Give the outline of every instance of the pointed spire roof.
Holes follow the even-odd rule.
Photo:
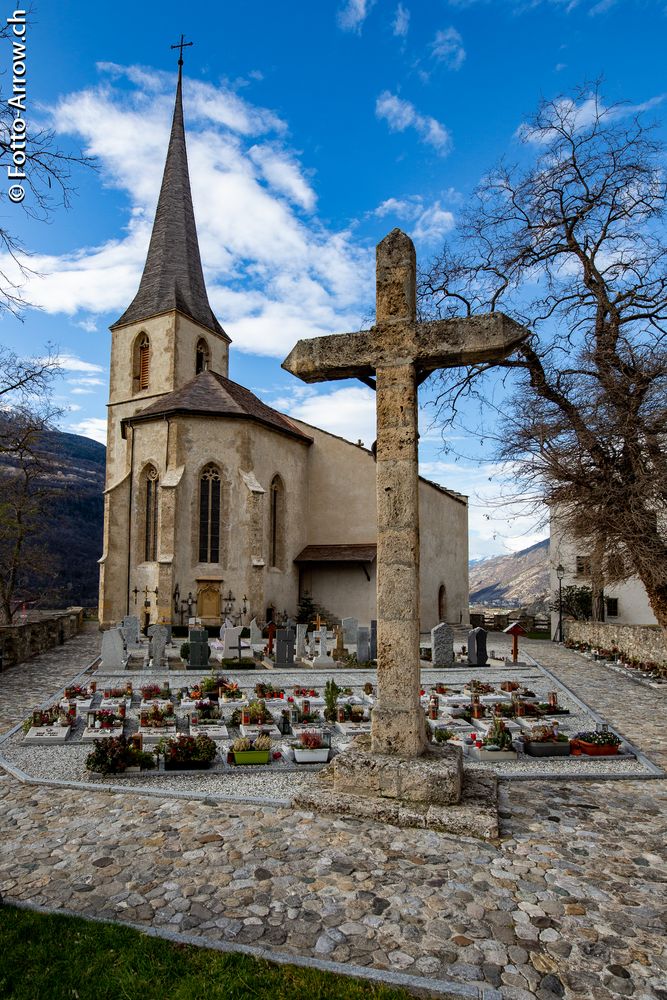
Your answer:
[[[230,340],[211,310],[204,281],[192,201],[187,158],[182,101],[182,68],[179,60],[179,71],[171,133],[161,187],[147,257],[138,292],[129,307],[110,329],[141,321],[172,310],[178,310],[205,328]]]

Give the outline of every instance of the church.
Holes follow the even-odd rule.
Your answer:
[[[310,596],[331,622],[350,615],[365,624],[376,617],[376,498],[375,463],[372,451],[276,411],[228,377],[229,338],[210,308],[203,274],[189,180],[182,101],[182,69],[180,63],[176,99],[164,173],[145,265],[136,297],[112,327],[103,554],[100,563],[100,624],[103,629],[134,613],[144,626],[157,621],[181,625],[195,615],[210,629],[228,618],[245,623],[295,614],[301,597]],[[420,624],[424,631],[443,621],[468,621],[468,499],[422,478],[419,485],[420,521]]]

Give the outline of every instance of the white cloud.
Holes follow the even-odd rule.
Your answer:
[[[344,438],[354,443],[360,440],[369,448],[376,438],[376,395],[371,389],[361,386],[347,386],[331,391],[322,392],[310,387],[298,386],[271,401],[271,405],[295,418]]]
[[[80,377],[78,378],[73,378],[67,379],[68,384],[72,385],[91,386],[101,386],[106,384],[104,380],[98,378],[84,377]]]
[[[92,319],[86,319],[79,321],[76,325],[80,328],[87,332],[96,332],[98,329],[97,323]]]
[[[224,86],[216,87],[187,79],[183,85],[191,181],[202,258],[212,307],[238,349],[283,358],[298,337],[359,328],[361,316],[367,311],[374,286],[372,249],[357,244],[349,231],[332,231],[310,214],[306,223],[302,212],[315,210],[316,195],[296,152],[266,131],[284,134],[284,125],[273,113],[254,107]],[[59,131],[76,135],[88,153],[98,158],[102,183],[125,192],[129,203],[126,232],[97,246],[76,248],[60,256],[35,254],[29,265],[39,276],[30,277],[22,288],[27,299],[49,314],[65,314],[88,326],[102,313],[119,316],[135,295],[145,259],[157,197],[167,144],[173,107],[173,76],[136,67],[111,67],[112,82],[66,95],[53,110],[53,124]],[[0,254],[0,268],[17,278],[16,265]],[[115,88],[113,80],[122,73],[135,87]]]
[[[345,0],[343,6],[338,10],[337,17],[337,23],[342,30],[355,32],[360,34],[364,22],[376,0]]]
[[[61,368],[66,371],[90,373],[100,373],[104,370],[102,366],[98,364],[87,362],[73,355],[65,353],[58,355],[58,362]]]
[[[91,388],[75,387],[71,389],[71,394],[76,395],[90,395],[94,394],[94,389]]]
[[[399,3],[396,10],[392,27],[393,33],[395,36],[405,38],[407,35],[409,30],[410,16],[410,11],[404,7],[402,3]]]
[[[603,117],[610,121],[636,115],[651,110],[663,103],[667,94],[656,95],[639,104],[620,103],[611,107],[606,107],[600,97],[593,93],[578,104],[572,98],[564,97],[554,101],[554,110],[558,121],[562,123],[567,130],[574,133],[593,124],[598,116]],[[517,129],[515,135],[523,141],[539,146],[551,142],[557,131],[552,128],[536,129],[532,124],[522,123]]]
[[[453,26],[437,32],[434,40],[431,44],[431,55],[438,62],[444,63],[449,69],[456,70],[460,69],[466,57],[466,53],[463,47],[461,35]]]
[[[422,197],[413,195],[402,199],[391,198],[387,199],[376,208],[373,213],[377,218],[392,217],[398,220],[412,222],[410,234],[414,239],[426,242],[433,242],[440,239],[453,228],[455,221],[453,213],[441,206],[440,200],[436,200],[430,205],[425,206]]]
[[[107,421],[103,418],[87,418],[76,423],[70,423],[66,429],[73,433],[79,434],[97,441],[106,445],[107,435]]]
[[[409,128],[414,128],[423,142],[432,146],[442,155],[447,155],[451,148],[451,138],[447,129],[434,118],[420,114],[412,103],[388,92],[384,91],[378,98],[376,104],[376,116],[380,119],[385,119],[391,131],[402,132]]]

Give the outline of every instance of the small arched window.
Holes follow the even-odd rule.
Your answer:
[[[144,548],[144,560],[148,562],[157,561],[158,514],[158,501],[159,479],[158,473],[154,466],[150,465],[145,472],[145,525]]]
[[[135,341],[133,363],[133,391],[138,392],[149,388],[150,374],[150,342],[147,334],[141,333]]]
[[[269,547],[270,557],[270,566],[282,569],[283,560],[284,540],[284,487],[280,475],[275,475],[271,483],[270,492],[270,543]]]
[[[210,361],[210,354],[207,342],[203,338],[198,341],[196,348],[196,366],[195,375],[208,370]]]
[[[199,563],[218,563],[220,559],[220,520],[221,478],[219,469],[214,464],[209,464],[202,471],[200,479],[199,518]]]

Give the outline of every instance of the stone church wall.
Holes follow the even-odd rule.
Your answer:
[[[468,599],[468,514],[467,503],[445,493],[427,482],[420,481],[419,492],[420,514],[420,625],[422,630],[430,629],[440,622],[439,605],[440,587],[445,587],[443,605],[443,619],[454,624],[467,623],[469,614]]]

